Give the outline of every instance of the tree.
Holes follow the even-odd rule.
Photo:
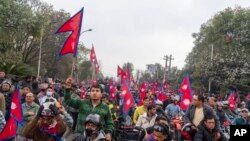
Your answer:
[[[200,32],[198,33],[194,33],[193,36],[195,40],[193,50],[187,55],[186,62],[189,67],[192,85],[196,89],[200,89],[206,92],[208,91],[208,84],[209,78],[212,82],[211,88],[212,92],[217,93],[225,93],[230,85],[237,86],[244,95],[249,91],[250,73],[249,68],[250,70],[250,55],[249,57],[250,51],[250,34],[249,30],[250,24],[250,9],[246,8],[236,7],[235,9],[229,8],[217,13],[214,17],[209,20],[205,23],[201,25]],[[211,51],[213,45],[213,57],[211,61]]]

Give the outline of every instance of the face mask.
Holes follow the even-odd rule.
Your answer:
[[[85,129],[86,133],[86,134],[88,137],[92,135],[93,131],[92,129],[87,128]]]
[[[54,92],[48,92],[45,94],[49,97],[51,97],[53,93]]]

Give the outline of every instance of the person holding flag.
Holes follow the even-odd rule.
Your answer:
[[[114,128],[114,124],[112,118],[111,113],[108,106],[101,101],[103,90],[103,89],[100,84],[93,85],[91,86],[90,91],[90,99],[83,100],[77,99],[72,99],[70,90],[71,88],[71,84],[69,83],[67,83],[65,87],[64,94],[64,100],[65,104],[79,110],[78,121],[76,127],[76,132],[79,133],[83,133],[85,129],[84,124],[84,122],[89,114],[94,113],[100,115],[102,119],[103,119],[101,123],[102,123],[103,129],[105,133],[105,136],[106,140],[111,141],[112,139],[112,135]]]

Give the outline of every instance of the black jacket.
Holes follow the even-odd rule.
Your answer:
[[[203,104],[203,110],[204,116],[207,115],[214,115],[216,124],[215,130],[218,132],[220,128],[220,124],[219,119],[215,112],[212,108],[205,104]],[[184,120],[185,124],[190,123],[194,124],[191,122],[193,121],[196,107],[192,104],[188,107],[188,108],[184,116]]]
[[[193,141],[215,141],[215,137],[216,131],[214,130],[211,132],[209,132],[205,126],[205,124],[203,123],[198,126],[198,130],[195,135]],[[226,139],[224,135],[220,132],[221,133],[221,137],[219,141],[228,141],[228,139]]]

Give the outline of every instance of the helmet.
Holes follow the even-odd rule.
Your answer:
[[[191,129],[192,124],[190,123],[188,123],[184,125],[182,129],[181,134],[185,141],[186,140],[192,140],[192,138],[194,134],[194,132],[192,128]]]
[[[52,104],[54,104],[54,102],[46,102],[43,104],[44,108],[41,114],[43,116],[55,116],[55,115],[51,109],[48,107]]]
[[[96,125],[98,127],[102,126],[101,125],[101,119],[100,115],[96,114],[89,114],[86,118],[85,122],[85,126],[87,123],[92,123]]]

